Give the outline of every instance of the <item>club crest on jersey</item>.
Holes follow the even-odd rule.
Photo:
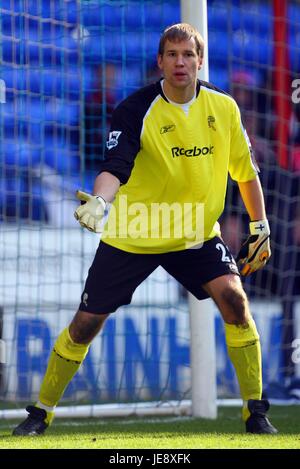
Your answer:
[[[109,150],[117,146],[118,144],[118,140],[122,132],[123,131],[111,131],[109,134],[108,141],[107,139],[106,145],[108,149]]]
[[[160,133],[161,134],[163,134],[169,132],[174,131],[176,126],[173,124],[168,124],[170,125],[166,125],[162,127],[161,126]]]
[[[207,119],[208,123],[208,127],[216,131],[215,122],[215,118],[216,117],[209,115]]]

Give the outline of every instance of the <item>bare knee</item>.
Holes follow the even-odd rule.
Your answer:
[[[69,332],[72,339],[75,343],[86,344],[92,341],[93,339],[103,327],[105,321],[109,314],[96,314],[85,312],[78,310],[73,319],[69,327]]]
[[[232,323],[238,325],[242,325],[246,323],[249,319],[250,315],[248,305],[248,301],[245,293],[242,288],[232,288],[228,287],[223,290],[222,295],[222,302],[224,306],[221,312],[225,321],[225,322]]]

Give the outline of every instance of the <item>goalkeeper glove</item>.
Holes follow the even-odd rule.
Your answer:
[[[76,210],[74,214],[75,217],[79,222],[82,227],[86,228],[91,231],[98,233],[102,233],[102,228],[101,224],[104,214],[106,206],[106,201],[100,196],[95,196],[78,190],[76,193],[76,196],[79,200],[84,202],[84,204],[80,205]]]
[[[249,275],[264,266],[271,255],[270,243],[269,239],[270,235],[270,230],[268,220],[251,221],[249,225],[250,231],[250,235],[241,248],[236,259],[241,275],[245,276]]]

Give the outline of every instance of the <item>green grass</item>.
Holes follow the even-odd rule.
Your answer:
[[[251,435],[244,433],[244,424],[241,422],[239,408],[219,408],[218,419],[214,421],[184,417],[121,418],[117,419],[85,419],[67,420],[57,419],[45,435],[38,437],[12,437],[11,432],[17,422],[3,420],[0,425],[0,448],[28,448],[32,449],[41,448],[79,448],[102,449],[125,449],[129,448],[152,449],[161,449],[165,448],[178,449],[192,448],[205,449],[211,448],[220,449],[228,448],[300,449],[300,406],[292,406],[290,407],[273,407],[270,416],[272,422],[280,431],[279,435]]]

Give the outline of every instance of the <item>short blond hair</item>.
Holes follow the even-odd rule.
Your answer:
[[[166,41],[168,40],[171,42],[179,42],[189,40],[193,37],[195,41],[197,54],[202,58],[204,54],[204,41],[201,35],[194,27],[187,23],[177,23],[179,24],[172,25],[166,28],[163,32],[160,39],[158,53],[159,55],[163,55]]]

